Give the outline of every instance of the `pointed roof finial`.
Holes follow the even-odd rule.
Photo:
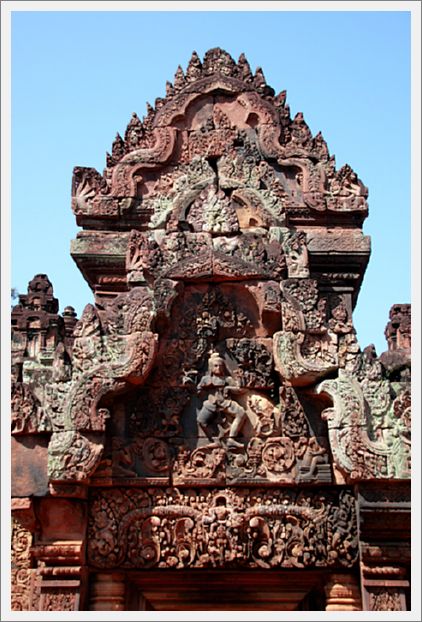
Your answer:
[[[265,75],[264,77],[263,71],[261,67],[257,67],[255,72],[254,79],[254,83],[257,89],[258,88],[262,86],[266,85]]]
[[[324,161],[328,160],[329,156],[329,152],[327,144],[320,130],[313,140],[314,148],[316,151],[320,160]]]
[[[140,140],[143,133],[143,126],[141,121],[137,116],[136,112],[133,112],[125,132],[125,143],[129,149],[135,149],[138,145]],[[117,136],[115,142],[114,140],[113,146],[119,142]],[[114,155],[112,151],[113,157]]]
[[[232,57],[225,51],[217,47],[209,50],[205,54],[202,67],[204,75],[210,75],[214,73],[220,73],[227,76],[233,76],[236,72],[236,65]]]
[[[182,67],[179,65],[175,74],[174,83],[174,88],[177,93],[179,91],[186,85],[186,81]]]
[[[238,67],[240,71],[240,76],[243,81],[248,82],[252,82],[253,78],[252,72],[249,63],[246,58],[244,53],[242,53],[239,57],[238,63]]]
[[[199,78],[202,74],[202,64],[200,60],[196,51],[194,51],[189,62],[186,72],[186,79],[191,82]]]
[[[285,105],[286,100],[287,92],[286,90],[282,90],[275,98],[275,104],[281,107],[284,107]]]
[[[117,133],[112,145],[112,155],[111,159],[113,160],[113,164],[117,163],[123,156],[125,153],[125,143],[123,139],[119,133]]]
[[[154,104],[155,108],[156,111],[160,109],[165,104],[165,100],[163,98],[159,97],[158,96],[155,100]]]

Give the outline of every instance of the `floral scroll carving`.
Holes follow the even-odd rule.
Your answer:
[[[397,397],[392,396],[389,390],[383,391],[383,380],[378,380],[377,392],[371,387],[364,381],[360,382],[346,371],[340,371],[337,380],[325,380],[317,387],[318,393],[327,393],[333,400],[333,407],[325,410],[322,415],[327,421],[331,449],[337,466],[346,476],[348,480],[372,478],[392,478],[405,479],[410,476],[410,395],[405,386],[399,387]]]
[[[32,543],[32,533],[28,530],[19,524],[19,522],[13,519],[12,524],[12,561],[11,576],[12,582],[11,605],[11,609],[15,611],[24,611],[31,609],[32,595],[32,584],[33,574],[30,551]]]
[[[95,493],[89,522],[88,555],[90,562],[99,568],[115,567],[166,568],[191,568],[231,566],[302,568],[317,566],[332,566],[349,567],[354,564],[357,554],[356,521],[353,496],[347,490],[339,494],[326,491],[315,493],[299,493],[276,490],[269,491],[258,489],[189,490],[183,491],[178,489],[133,491],[130,495],[122,491]]]
[[[369,610],[374,611],[400,611],[404,610],[403,605],[403,595],[401,591],[397,589],[385,588],[382,587],[378,588],[372,588],[369,595]]]
[[[47,275],[36,275],[12,312],[12,428],[15,472],[35,473],[30,483],[19,480],[17,498],[31,499],[31,532],[13,526],[15,608],[73,611],[83,607],[85,563],[97,573],[88,599],[94,608],[113,604],[124,609],[124,573],[146,569],[324,569],[328,609],[337,610],[350,598],[349,609],[360,609],[360,593],[353,580],[364,545],[355,515],[366,485],[410,479],[411,392],[410,387],[410,305],[394,305],[386,332],[389,350],[378,357],[373,347],[360,349],[351,317],[370,253],[369,238],[361,232],[367,212],[367,189],[348,164],[338,169],[320,132],[314,136],[301,113],[291,117],[285,90],[276,95],[259,68],[253,74],[243,54],[237,62],[219,48],[209,50],[202,60],[194,53],[185,72],[179,67],[174,79],[142,119],[133,113],[125,132],[114,139],[103,173],[81,166],[73,171],[72,208],[81,229],[72,245],[72,255],[94,293],[95,303],[87,305],[78,321],[73,307],[66,307],[61,316]],[[70,497],[81,512],[78,540],[50,540],[50,523],[42,512],[45,499],[60,514],[60,497]],[[380,587],[366,592],[373,610],[398,610],[404,594]],[[116,599],[105,597],[116,573]],[[37,527],[36,545],[28,545]]]

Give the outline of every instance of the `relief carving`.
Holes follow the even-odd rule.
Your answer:
[[[208,374],[203,377],[198,385],[198,391],[203,393],[205,397],[201,408],[197,415],[197,419],[199,426],[211,441],[213,437],[210,427],[219,415],[223,420],[223,427],[227,417],[232,420],[229,426],[227,446],[242,446],[236,439],[244,423],[246,416],[244,408],[232,398],[241,393],[241,388],[228,373],[224,360],[218,353],[212,353],[208,360]]]
[[[286,256],[288,272],[288,278],[309,278],[309,264],[306,237],[306,233],[303,231],[294,231],[284,228],[277,228],[273,227],[272,230],[273,235],[279,238]]]
[[[43,592],[40,598],[40,605],[39,610],[44,611],[73,611],[78,610],[79,598],[79,594],[71,589],[64,589],[60,586],[55,589],[50,588],[50,589]]]
[[[82,230],[72,247],[73,256],[94,293],[95,303],[86,306],[79,321],[71,306],[60,315],[47,275],[36,275],[12,312],[12,433],[19,452],[34,435],[47,447],[39,462],[48,472],[50,494],[84,498],[89,509],[88,535],[85,542],[39,543],[31,549],[39,569],[29,566],[29,533],[14,528],[14,608],[73,611],[79,608],[79,589],[61,579],[54,586],[45,578],[60,556],[79,567],[86,547],[89,565],[105,571],[180,568],[331,569],[327,608],[337,609],[350,596],[349,609],[360,608],[358,588],[346,579],[356,571],[358,544],[354,494],[344,486],[370,481],[410,478],[410,306],[394,305],[386,332],[389,350],[378,358],[373,348],[360,349],[351,317],[371,248],[361,229],[367,213],[367,189],[348,164],[338,169],[320,132],[314,137],[301,112],[292,119],[284,90],[276,96],[259,68],[253,75],[243,54],[237,63],[219,48],[208,51],[202,62],[194,52],[186,72],[179,67],[174,80],[141,120],[134,112],[124,134],[115,136],[103,175],[88,167],[73,169],[72,209]],[[389,587],[369,590],[372,610],[396,610],[404,595]],[[119,608],[123,608],[123,587],[119,585]]]
[[[25,611],[31,609],[32,587],[32,577],[33,573],[30,554],[32,543],[32,533],[19,524],[20,523],[12,518],[12,550],[11,557],[12,561],[11,574],[12,587],[11,594],[11,609],[14,611]]]
[[[11,408],[12,414],[12,429],[11,431],[13,435],[26,434],[31,434],[51,431],[51,424],[47,415],[43,412],[39,403],[28,386],[23,383],[17,382],[12,384]]]
[[[327,393],[333,399],[333,408],[326,409],[321,415],[327,420],[330,444],[336,464],[346,476],[347,480],[353,479],[392,478],[407,479],[410,475],[410,452],[409,401],[405,396],[400,400],[396,400],[398,416],[394,414],[393,400],[380,393],[379,398],[385,402],[370,402],[374,397],[373,391],[368,396],[368,389],[361,383],[347,372],[340,370],[338,380],[324,380],[317,388],[318,393]]]
[[[369,592],[369,611],[401,611],[405,610],[404,603],[404,597],[403,592],[398,589],[390,588],[381,587],[377,588],[372,588]]]
[[[156,351],[157,337],[150,329],[155,315],[153,300],[150,294],[141,288],[135,288],[128,294],[117,297],[107,309],[103,323],[94,305],[87,305],[80,320],[75,324],[71,364],[61,342],[57,347],[50,368],[41,363],[33,363],[29,381],[34,384],[32,377],[45,368],[49,379],[38,401],[29,386],[18,382],[14,384],[13,405],[14,419],[12,424],[14,433],[53,432],[50,440],[48,472],[51,480],[81,481],[86,482],[98,463],[102,453],[106,423],[110,416],[109,410],[101,405],[101,400],[114,391],[122,391],[129,385],[142,383],[151,370]]]
[[[357,543],[356,520],[353,497],[347,489],[339,494],[328,491],[308,493],[260,489],[213,490],[189,489],[185,491],[170,488],[165,491],[155,489],[127,491],[95,492],[89,522],[88,561],[98,568],[118,567],[127,568],[190,568],[236,566],[263,568],[347,567],[353,566],[357,557]]]

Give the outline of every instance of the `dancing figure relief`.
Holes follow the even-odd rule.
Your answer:
[[[239,386],[229,372],[223,358],[218,353],[212,352],[208,361],[208,373],[200,381],[197,388],[199,396],[204,396],[202,406],[197,414],[197,422],[200,428],[210,440],[214,440],[214,428],[220,414],[224,420],[228,417],[232,418],[228,434],[227,447],[243,447],[242,443],[236,440],[244,424],[247,417],[245,409],[236,401],[231,396],[242,394],[245,390]]]

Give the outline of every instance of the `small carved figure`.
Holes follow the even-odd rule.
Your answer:
[[[309,278],[309,262],[306,238],[306,233],[303,231],[290,231],[283,234],[283,248],[286,255],[286,260],[289,278]]]
[[[327,453],[325,448],[320,445],[315,437],[311,437],[308,439],[305,437],[300,437],[299,441],[303,454],[302,462],[301,462],[298,481],[308,481],[318,478],[318,467],[322,464],[327,464]]]
[[[206,391],[207,396],[197,416],[198,424],[208,437],[212,440],[212,435],[209,428],[210,425],[220,413],[234,417],[230,427],[229,434],[228,446],[239,447],[243,447],[243,445],[235,440],[245,421],[246,415],[245,409],[230,397],[230,394],[238,394],[243,391],[234,381],[232,377],[230,376],[223,358],[217,353],[212,353],[209,358],[208,365],[208,373],[201,380],[198,386],[199,393]]]
[[[332,316],[329,320],[329,326],[332,331],[337,334],[345,334],[350,333],[353,329],[353,324],[350,318],[346,307],[343,301],[342,301],[330,311]]]
[[[57,345],[55,350],[54,355],[52,367],[52,377],[53,381],[58,382],[65,382],[71,379],[72,370],[68,355],[66,351],[63,343],[62,342]]]

